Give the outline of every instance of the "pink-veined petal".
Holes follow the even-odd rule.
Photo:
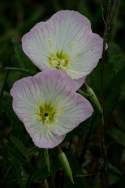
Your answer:
[[[79,125],[79,124],[87,119],[92,115],[93,111],[93,109],[89,101],[82,96],[76,93],[64,92],[60,98],[60,100],[59,105],[62,110],[62,114],[60,115],[55,127],[54,125],[52,130],[55,134],[59,135],[63,135],[69,132]]]
[[[34,143],[39,147],[46,148],[50,148],[54,147],[63,141],[68,128],[69,132],[71,130],[81,122],[88,118],[92,113],[92,108],[89,102],[81,96],[75,92],[76,86],[73,80],[68,77],[64,72],[55,70],[46,70],[40,73],[39,73],[34,76],[27,77],[17,81],[13,86],[11,90],[11,94],[13,98],[13,108],[19,119],[23,122],[25,127],[27,131],[30,135]],[[51,125],[43,123],[38,114],[40,105],[47,102],[51,102],[56,108],[56,118],[55,116],[56,121]],[[65,129],[64,124],[67,120],[67,124]],[[58,127],[57,125],[58,122]],[[69,129],[70,125],[70,130]]]
[[[22,46],[25,53],[33,62],[37,67],[41,70],[48,68],[52,68],[49,65],[49,58],[51,54],[55,54],[59,52],[63,52],[68,55],[71,62],[69,67],[65,70],[69,76],[74,79],[78,79],[86,76],[94,69],[102,55],[103,43],[103,39],[99,35],[92,33],[90,21],[86,17],[75,11],[67,10],[62,10],[64,11],[59,11],[52,16],[49,20],[45,22],[41,22],[35,25],[28,33],[23,36],[22,41]]]

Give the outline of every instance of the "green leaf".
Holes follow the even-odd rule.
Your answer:
[[[60,149],[59,150],[58,157],[61,164],[67,176],[74,185],[74,182],[71,168],[68,160],[64,152]]]
[[[108,131],[108,134],[118,143],[123,146],[125,146],[125,133],[120,130],[119,129],[114,127],[115,128],[110,129],[110,131]]]
[[[120,170],[110,163],[108,163],[108,169],[114,173],[122,177],[123,177],[123,175]]]
[[[121,178],[124,179],[124,177],[120,170],[114,166],[110,163],[108,163],[108,173],[109,185],[116,184],[114,183],[118,182]]]
[[[27,150],[24,145],[22,141],[20,141],[17,137],[13,136],[11,136],[10,141],[11,141],[13,145],[24,158],[28,161],[29,161],[29,159],[27,155]]]
[[[18,63],[16,63],[16,68],[20,68],[18,67],[26,69],[30,72],[32,72],[36,73],[36,69],[37,70],[35,65],[31,63],[31,61],[29,59],[24,53],[22,49],[21,45],[18,40],[19,37],[18,34],[15,33],[12,39],[13,46],[14,48],[14,52],[16,53],[14,53],[16,61],[18,61]]]
[[[120,177],[119,179],[118,175],[115,174],[110,172],[111,173],[108,173],[109,186],[110,185],[114,184],[119,181]]]
[[[39,155],[37,157],[34,165],[32,165],[32,169],[31,167],[30,172],[26,182],[26,187],[31,187],[31,185],[34,181],[35,182],[41,181],[49,176],[50,176],[50,172],[48,170],[48,166],[47,166],[48,164],[46,162],[45,154],[44,150],[41,150],[39,153]]]

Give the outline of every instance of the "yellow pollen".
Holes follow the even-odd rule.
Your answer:
[[[54,122],[56,118],[56,112],[57,114],[56,110],[55,105],[54,105],[51,103],[45,103],[41,105],[40,104],[38,111],[37,115],[38,115],[39,120],[42,121],[43,124],[50,124]]]
[[[58,52],[54,54],[52,54],[48,57],[48,61],[51,68],[52,67],[58,69],[66,70],[69,65],[70,65],[70,61],[69,56],[62,51],[60,52]]]

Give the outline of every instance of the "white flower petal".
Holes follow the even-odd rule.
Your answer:
[[[75,127],[81,122],[88,118],[92,113],[92,108],[89,102],[80,95],[75,93],[76,88],[77,84],[62,71],[52,70],[46,70],[32,77],[27,77],[20,80],[16,82],[11,90],[11,94],[13,98],[13,108],[19,119],[23,122],[25,127],[27,131],[30,135],[34,143],[39,147],[46,148],[50,148],[54,147],[64,140],[65,134],[71,130]],[[55,118],[53,122],[49,124],[49,122],[45,122],[41,119],[41,115],[39,115],[39,110],[42,104],[51,102],[55,109]],[[67,126],[66,124],[67,121]]]
[[[65,137],[65,135],[63,135],[59,136],[52,133],[47,129],[43,129],[42,125],[40,124],[42,123],[38,123],[36,124],[32,124],[32,127],[31,124],[29,125],[31,126],[30,129],[26,123],[26,127],[27,131],[28,132],[32,139],[35,145],[40,148],[53,148],[60,144],[64,139]],[[39,124],[39,128],[40,129],[36,128]]]
[[[64,71],[58,70],[59,71],[55,70],[53,70],[47,69],[43,71],[42,74],[44,78],[44,76],[47,77],[51,77],[51,79],[49,79],[51,83],[50,84],[52,88],[54,88],[55,91],[55,87],[52,86],[53,81],[55,84],[55,76],[58,81],[60,86],[60,87],[64,88],[64,87],[68,90],[77,91],[82,85],[83,84],[85,83],[85,77],[83,77],[79,79],[75,80],[76,79],[70,79],[72,78],[68,76]],[[41,80],[41,72],[36,75],[35,76],[36,78],[40,78]]]
[[[22,41],[22,47],[27,56],[37,65],[40,70],[47,67],[48,65],[48,56],[52,53],[60,52],[62,49],[63,51],[66,46],[69,46],[68,50],[71,50],[70,46],[71,44],[70,43],[75,36],[80,34],[81,30],[83,32],[89,28],[90,30],[90,23],[88,19],[77,12],[73,11],[60,11],[55,14],[46,22],[41,22],[35,25],[28,33],[23,36]]]
[[[30,77],[24,78],[16,82],[11,90],[11,94],[13,97],[13,108],[18,117],[24,124],[27,131],[30,135],[32,139],[36,146],[44,148],[50,148],[54,147],[62,142],[65,136],[59,136],[54,134],[50,132],[48,128],[43,125],[41,121],[37,119],[36,108],[38,104],[38,101],[43,101],[51,98],[56,97],[56,91],[50,89],[53,87],[55,88],[58,81],[59,80],[55,79],[55,86],[54,84],[54,80],[52,80],[56,74],[55,72],[57,72],[58,78],[59,76],[58,71],[46,71],[44,73],[40,73],[34,76],[35,77]],[[49,78],[46,77],[50,75],[50,81],[49,83]],[[54,92],[53,96],[50,92]]]
[[[91,31],[91,26],[90,22],[86,17],[75,11],[63,10],[65,11],[60,11],[53,15],[49,20],[45,22],[41,22],[35,25],[28,33],[23,36],[22,41],[22,45],[23,49],[26,54],[40,70],[44,69],[48,67],[51,68],[49,64],[49,57],[54,54],[61,52],[69,56],[69,66],[64,70],[74,79],[78,79],[84,76],[86,76],[94,69],[102,55],[103,39]]]
[[[70,69],[67,71],[69,71],[69,75],[73,77],[72,78],[76,79],[80,77],[78,76],[85,76],[89,74],[96,66],[98,62],[102,55],[103,47],[103,40],[99,35],[92,33],[91,33],[88,39],[88,41],[85,48],[84,48],[82,52],[73,57],[75,63],[72,64]]]
[[[76,127],[83,121],[84,121],[89,118],[92,114],[93,113],[93,109],[91,105],[88,100],[87,100],[83,97],[80,95],[76,93],[75,93],[66,92],[61,95],[59,103],[59,109],[62,109],[62,114],[60,115],[56,124],[56,126],[53,126],[53,129],[51,131],[58,135],[63,135],[69,132]]]
[[[64,11],[59,11],[52,16],[49,20],[49,24],[53,25],[53,26],[55,29],[55,34],[56,44],[57,50],[64,50],[64,52],[66,47],[66,53],[68,48],[70,52],[71,51],[73,46],[73,40],[78,36],[80,36],[80,33],[84,33],[90,29],[91,29],[91,24],[89,20],[84,16],[77,12],[72,10],[71,11],[67,10],[62,10]]]

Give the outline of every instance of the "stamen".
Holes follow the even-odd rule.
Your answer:
[[[61,51],[62,52],[58,52],[54,54],[52,54],[48,57],[49,65],[54,68],[58,69],[62,69],[63,70],[67,69],[67,68],[70,64],[70,60],[68,55]]]
[[[37,115],[42,122],[42,123],[46,124],[44,123],[50,124],[54,122],[56,117],[57,112],[56,111],[55,105],[54,105],[51,103],[45,103],[41,105],[40,104]]]

